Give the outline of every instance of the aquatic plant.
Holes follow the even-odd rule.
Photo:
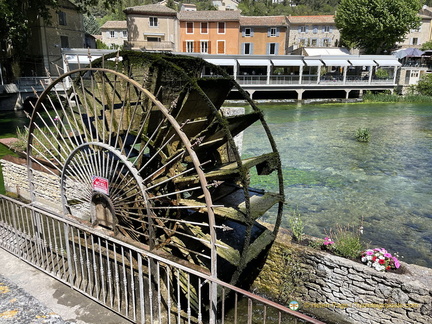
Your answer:
[[[355,137],[359,142],[368,142],[370,137],[370,133],[368,128],[358,128],[356,132]]]

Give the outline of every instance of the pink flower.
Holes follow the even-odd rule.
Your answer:
[[[387,252],[388,253],[384,253],[383,256],[387,258],[392,258],[392,255],[391,254]]]
[[[328,245],[334,244],[334,241],[330,240],[332,239],[328,237],[325,237],[324,240],[323,244],[327,246]]]
[[[374,253],[374,251],[372,250],[367,250],[366,253],[366,255],[373,255]]]

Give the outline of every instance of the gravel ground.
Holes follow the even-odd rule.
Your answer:
[[[0,323],[29,324],[69,324],[73,322],[64,321],[61,316],[55,313],[40,302],[34,297],[18,286],[6,278],[0,275]]]

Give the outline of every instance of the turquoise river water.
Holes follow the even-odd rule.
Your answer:
[[[289,227],[288,219],[292,210],[298,210],[305,225],[305,233],[322,238],[339,226],[351,226],[356,229],[363,225],[362,240],[372,247],[384,247],[391,252],[398,252],[406,262],[432,267],[432,104],[329,104],[309,105],[281,104],[259,104],[265,115],[280,152],[283,166],[286,200],[286,205],[282,226]],[[243,138],[243,156],[248,157],[269,151],[267,142],[260,126],[254,125],[247,129]],[[22,112],[0,113],[0,137],[11,137],[18,128],[29,123]],[[357,128],[369,128],[371,136],[368,143],[360,143],[354,138]],[[257,187],[274,190],[275,182],[260,183],[259,177],[254,177],[253,184]],[[0,156],[10,153],[0,146]],[[271,222],[275,214],[271,212],[266,220]]]
[[[349,226],[356,230],[363,226],[362,240],[371,247],[383,247],[394,253],[398,252],[403,261],[432,267],[432,104],[390,104],[282,105],[259,104],[265,115],[280,152],[283,166],[286,206],[282,226],[289,227],[289,216],[292,210],[298,210],[305,225],[305,233],[322,238],[338,227]],[[269,152],[260,127],[254,126],[247,129],[243,144],[243,155],[257,155],[260,151]],[[357,128],[369,128],[370,140],[365,144],[354,139]],[[273,183],[259,183],[259,176],[252,181],[258,186],[271,191]],[[271,213],[268,220],[272,220]]]

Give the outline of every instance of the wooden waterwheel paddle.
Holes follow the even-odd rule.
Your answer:
[[[87,67],[81,67],[60,76],[40,95],[34,109],[29,128],[28,152],[29,170],[35,163],[59,179],[64,216],[83,219],[96,227],[103,227],[117,237],[139,242],[155,253],[162,251],[235,285],[247,280],[251,263],[263,258],[274,239],[279,227],[284,197],[280,159],[274,142],[261,112],[238,85],[218,67],[197,58],[164,54],[153,54],[125,51],[100,58]],[[260,124],[267,136],[269,153],[243,159],[233,138],[252,125]],[[244,98],[249,112],[232,116],[223,115],[221,108],[233,86]],[[273,193],[250,187],[251,172],[276,183],[277,192]],[[273,205],[277,205],[275,225],[271,230],[257,222]],[[202,77],[202,72],[211,69],[213,73],[211,78]]]

